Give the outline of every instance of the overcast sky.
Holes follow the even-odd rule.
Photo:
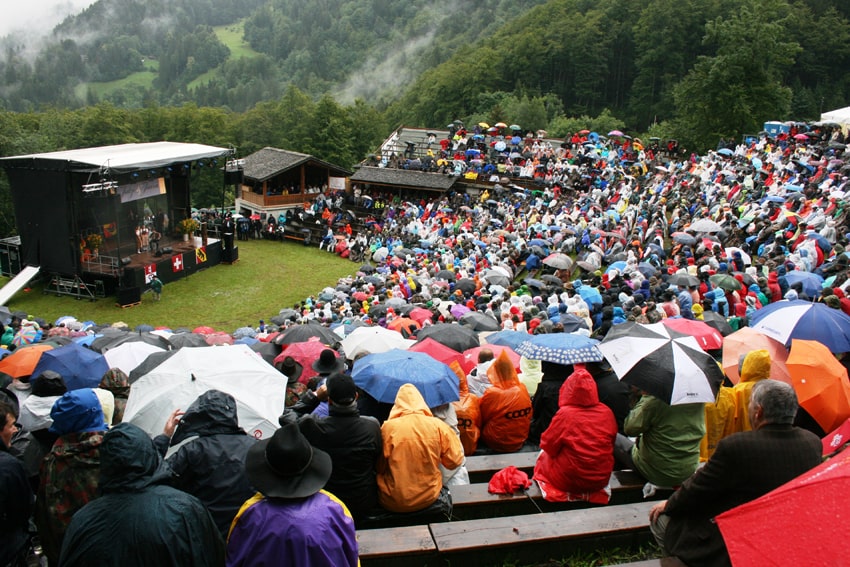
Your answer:
[[[40,34],[47,32],[71,13],[77,13],[92,4],[96,0],[0,0],[2,17],[0,17],[0,37],[18,31]]]

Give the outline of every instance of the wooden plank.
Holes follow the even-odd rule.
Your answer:
[[[594,539],[612,535],[649,529],[648,513],[655,502],[649,502],[536,514],[434,524],[429,526],[440,555],[473,551],[481,547],[498,548],[537,546],[552,542],[560,542],[572,539]]]
[[[539,451],[525,451],[516,453],[470,456],[466,458],[466,466],[472,482],[488,482],[493,474],[509,466],[514,466],[530,475],[532,473]]]
[[[413,555],[424,555],[436,553],[436,547],[430,531],[428,525],[418,525],[401,527],[376,529],[358,530],[356,534],[359,550],[360,559],[374,559],[398,557]]]

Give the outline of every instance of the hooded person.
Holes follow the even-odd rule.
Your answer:
[[[459,401],[452,402],[457,418],[457,425],[465,456],[473,455],[477,449],[480,436],[481,420],[479,397],[470,391],[467,378],[457,363],[453,361],[450,366],[459,377]]]
[[[486,391],[480,400],[480,405],[482,420],[482,440],[489,448],[501,452],[514,452],[519,450],[528,438],[532,415],[532,404],[527,388],[520,382],[513,364],[504,350],[488,370],[488,376],[493,386]]]
[[[0,528],[0,565],[26,565],[26,558],[29,539],[29,522],[33,504],[33,495],[26,470],[21,461],[10,453],[11,440],[17,429],[17,408],[0,396]]]
[[[752,427],[748,413],[748,407],[753,387],[758,381],[770,378],[771,364],[770,354],[766,349],[750,351],[746,354],[741,363],[740,372],[740,380],[732,389],[732,394],[735,406],[734,422],[727,426],[724,436],[741,431],[751,431]]]
[[[614,466],[614,444],[618,430],[616,420],[612,411],[599,401],[596,384],[591,374],[579,366],[563,383],[559,391],[559,409],[542,435],[540,443],[541,451],[535,466],[534,475],[546,500],[560,502],[580,500],[600,504],[607,504],[610,498],[609,479]]]
[[[464,463],[463,449],[457,434],[446,424],[433,416],[422,395],[413,384],[404,384],[399,389],[391,412],[381,429],[383,446],[377,469],[377,475],[380,505],[390,511],[400,513],[413,512],[426,509],[443,496],[443,477],[439,465],[452,471]]]
[[[100,449],[107,426],[99,399],[91,388],[68,391],[55,402],[50,414],[53,421],[49,431],[59,436],[42,463],[40,473],[40,482],[36,502],[35,519],[44,552],[50,563],[56,565],[65,531],[74,514],[87,503],[98,496],[98,480],[100,472]]]
[[[108,370],[103,376],[98,387],[112,393],[114,400],[114,409],[111,424],[116,425],[122,422],[125,409],[130,392],[130,381],[128,376],[124,371],[116,367]]]
[[[163,433],[155,438],[154,442],[160,454],[165,456],[165,465],[171,476],[168,484],[196,497],[207,507],[221,534],[225,536],[233,519],[243,502],[253,494],[254,490],[245,473],[245,456],[256,440],[239,427],[236,401],[231,395],[217,390],[209,390],[194,400],[184,414],[176,410],[168,419]]]
[[[12,452],[22,460],[28,476],[33,484],[33,491],[37,490],[39,482],[39,472],[43,459],[49,452],[58,436],[50,431],[53,421],[50,414],[54,404],[67,390],[63,378],[57,372],[46,370],[31,380],[32,392],[21,405],[18,420],[21,426],[21,433],[13,438]]]
[[[69,567],[82,567],[91,565],[131,567],[152,565],[163,566],[192,566],[201,567],[222,565],[224,560],[224,545],[220,534],[204,505],[194,496],[166,485],[167,469],[162,469],[160,455],[148,435],[138,427],[129,423],[121,423],[105,434],[101,448],[100,497],[81,508],[74,516],[67,530],[61,552],[60,564]]]
[[[552,419],[559,409],[560,390],[567,377],[572,374],[574,368],[570,365],[564,365],[543,360],[541,364],[543,375],[532,398],[532,415],[528,438],[528,442],[538,445],[542,434],[549,426]]]
[[[249,479],[259,492],[243,504],[231,526],[227,544],[226,563],[228,567],[255,565],[308,565],[312,567],[358,566],[358,551],[354,521],[345,505],[333,494],[323,489],[332,473],[332,458],[322,450],[312,447],[294,422],[287,422],[272,437],[259,441],[247,453],[245,465]]]

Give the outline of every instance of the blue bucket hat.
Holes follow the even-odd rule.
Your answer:
[[[53,424],[48,431],[61,436],[70,433],[76,433],[100,431],[107,431],[101,404],[95,392],[90,387],[67,392],[56,400],[51,410],[51,416]]]

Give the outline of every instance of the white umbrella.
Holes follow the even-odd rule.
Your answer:
[[[186,409],[201,394],[213,388],[231,394],[236,399],[239,426],[257,439],[269,438],[279,426],[277,419],[284,409],[287,378],[264,360],[246,345],[231,345],[212,348],[198,347],[183,347],[176,354],[133,383],[123,419],[135,424],[152,436],[160,433],[169,415],[176,409]]]
[[[107,362],[110,368],[119,368],[128,375],[138,366],[151,354],[155,352],[163,352],[164,349],[150,344],[139,341],[127,342],[116,347],[108,350],[103,355]]]
[[[719,224],[714,221],[710,219],[705,218],[701,218],[691,223],[687,229],[699,233],[707,233],[718,232],[723,229]]]
[[[406,350],[416,342],[405,338],[398,332],[378,326],[360,327],[351,332],[341,343],[344,352],[347,359],[352,360],[361,354],[381,353],[396,349]]]
[[[751,256],[745,252],[741,248],[735,247],[725,247],[725,255],[727,259],[732,260],[734,252],[738,251],[741,255],[742,260],[745,266],[748,266],[752,264]]]

